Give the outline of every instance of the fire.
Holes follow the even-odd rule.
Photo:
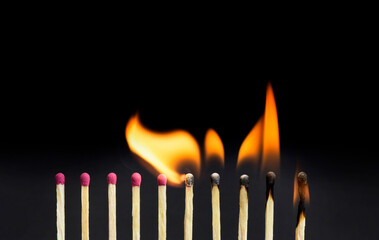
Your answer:
[[[244,162],[250,161],[257,164],[258,164],[260,156],[262,155],[261,164],[261,172],[272,171],[278,173],[280,166],[280,155],[279,130],[277,112],[275,98],[271,84],[268,84],[266,95],[266,101],[264,113],[250,132],[241,145],[238,157],[237,168]]]
[[[157,175],[160,173],[166,174],[169,184],[175,186],[180,186],[184,179],[184,175],[179,172],[183,166],[189,163],[194,169],[195,173],[199,175],[201,166],[200,151],[198,144],[192,135],[183,130],[177,130],[164,133],[160,133],[152,131],[144,127],[140,122],[138,113],[130,118],[127,124],[125,133],[127,142],[131,151],[141,157],[145,163],[152,167],[153,173]]]
[[[310,199],[309,190],[308,184],[304,185],[300,190],[298,186],[298,181],[299,167],[297,167],[297,169],[295,173],[294,182],[293,202],[294,207],[299,200],[299,191],[301,191],[305,201],[305,203],[309,203]]]
[[[242,144],[239,151],[237,163],[237,167],[241,167],[239,166],[244,162],[251,161],[256,165],[258,165],[259,159],[261,155],[262,141],[262,132],[263,118],[260,118],[245,139]]]
[[[211,129],[208,129],[205,136],[204,146],[205,150],[205,158],[208,162],[214,159],[216,159],[220,161],[223,166],[224,164],[224,148],[221,139],[215,130]]]
[[[279,130],[277,112],[276,104],[274,95],[272,87],[269,82],[266,93],[266,101],[264,117],[263,133],[262,160],[261,169],[262,171],[267,170],[278,172],[280,167],[280,153],[279,134]]]

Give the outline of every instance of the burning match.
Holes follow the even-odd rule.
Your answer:
[[[219,240],[221,239],[221,235],[220,212],[220,195],[219,191],[220,177],[218,173],[214,173],[209,177],[211,178],[212,194],[212,214],[213,240]]]
[[[166,214],[167,210],[166,195],[166,190],[167,178],[164,174],[160,174],[157,178],[158,188],[158,240],[166,240]]]
[[[132,174],[131,178],[132,188],[132,217],[133,221],[132,222],[133,236],[133,240],[139,240],[140,238],[140,195],[141,175],[137,172]]]
[[[265,222],[265,240],[273,240],[273,236],[274,218],[274,193],[273,193],[276,176],[274,172],[268,172],[266,176],[266,201]]]
[[[294,239],[299,240],[304,240],[305,238],[305,224],[306,220],[305,209],[305,204],[308,199],[309,199],[309,195],[307,179],[307,174],[303,172],[300,172],[297,176],[297,177],[299,200],[297,220],[297,225],[295,234],[296,238]]]
[[[62,173],[58,173],[55,177],[56,185],[56,192],[57,202],[56,206],[57,228],[57,240],[64,240],[65,238],[65,196],[64,191],[65,177]]]
[[[115,240],[117,239],[116,220],[116,189],[117,175],[114,173],[109,173],[107,178],[108,182],[108,199],[109,219],[109,240]]]
[[[90,178],[89,174],[85,173],[83,173],[80,177],[81,187],[81,191],[82,221],[82,240],[89,240],[89,190]]]
[[[185,186],[186,184],[185,191],[185,209],[184,228],[184,240],[192,240],[192,234],[193,214],[193,194],[194,176],[190,173],[189,173],[185,175]]]
[[[249,176],[247,175],[242,175],[240,178],[240,204],[239,219],[238,240],[247,240],[247,233],[248,227],[247,229],[248,219],[248,194]]]

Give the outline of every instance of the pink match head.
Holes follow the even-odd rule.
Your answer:
[[[90,177],[88,173],[82,173],[80,177],[81,186],[89,186],[90,182]]]
[[[55,180],[57,185],[60,184],[64,185],[65,183],[65,178],[64,174],[60,173],[58,173],[57,175],[56,173]]]
[[[141,184],[141,176],[140,174],[136,172],[137,173],[133,173],[131,177],[132,186],[134,187],[135,186],[140,186]]]
[[[107,178],[108,180],[108,184],[112,184],[115,185],[117,181],[117,175],[114,173],[109,173]]]
[[[167,183],[167,177],[163,174],[159,174],[157,178],[158,186],[165,186]]]

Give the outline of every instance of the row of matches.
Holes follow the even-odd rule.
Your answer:
[[[248,224],[248,197],[249,175],[241,175],[240,180],[239,213],[238,240],[247,240]],[[265,240],[273,240],[274,218],[274,193],[273,193],[276,176],[274,172],[268,172],[266,176],[266,199],[265,222]],[[220,191],[219,189],[220,177],[218,173],[214,173],[210,175],[211,183],[212,207],[212,232],[213,240],[221,240],[220,206]],[[158,192],[158,240],[166,240],[167,219],[166,216],[167,207],[166,198],[166,190],[167,178],[164,174],[160,174],[157,178]],[[138,172],[131,175],[132,193],[132,228],[133,240],[140,240],[140,196],[141,176]],[[192,240],[193,208],[193,196],[194,176],[189,173],[185,175],[185,206],[184,229],[184,240]],[[55,177],[56,182],[57,204],[57,240],[65,240],[65,213],[64,188],[65,178],[62,173],[58,173]],[[116,189],[117,175],[114,173],[109,173],[107,178],[108,184],[109,240],[117,240],[116,219]],[[307,176],[304,172],[300,172],[297,177],[298,181],[298,189],[300,197],[295,235],[296,240],[305,240],[305,203],[304,190],[307,184]],[[89,240],[89,189],[90,177],[88,173],[83,173],[80,177],[81,184],[82,226],[82,240]]]

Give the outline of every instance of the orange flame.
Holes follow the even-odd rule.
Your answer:
[[[266,93],[266,101],[264,117],[263,134],[262,158],[261,171],[273,171],[278,173],[280,168],[280,151],[279,134],[279,130],[277,112],[276,104],[274,95],[272,87],[269,82]]]
[[[205,158],[208,162],[214,159],[216,159],[220,161],[223,167],[224,165],[224,148],[221,139],[215,130],[211,129],[208,129],[205,136],[204,146],[205,150]]]
[[[254,163],[256,165],[258,165],[259,159],[261,154],[262,142],[262,134],[263,118],[260,118],[247,136],[243,142],[239,150],[238,158],[237,163],[237,167],[240,167],[242,163],[250,161]]]
[[[190,163],[195,169],[195,173],[199,175],[201,166],[200,151],[199,147],[194,137],[184,130],[177,130],[165,133],[160,133],[149,130],[142,125],[137,114],[129,119],[126,128],[126,139],[131,151],[139,156],[153,168],[153,173],[156,174],[162,173],[166,175],[168,180],[168,183],[173,186],[180,186],[184,180],[183,175],[179,171],[186,163]]]
[[[297,177],[299,173],[298,166],[295,173],[294,181],[294,185],[293,200],[293,205],[296,206],[296,204],[299,200],[299,194],[298,179]],[[309,188],[307,183],[301,190],[302,191],[305,198],[305,203],[309,203],[310,201]]]
[[[265,111],[263,116],[258,121],[243,142],[240,148],[237,163],[237,167],[241,166],[241,163],[250,161],[258,165],[260,156],[262,155],[261,172],[273,171],[277,173],[279,172],[280,164],[280,155],[279,132],[277,110],[273,90],[271,85],[269,82],[267,89]]]

